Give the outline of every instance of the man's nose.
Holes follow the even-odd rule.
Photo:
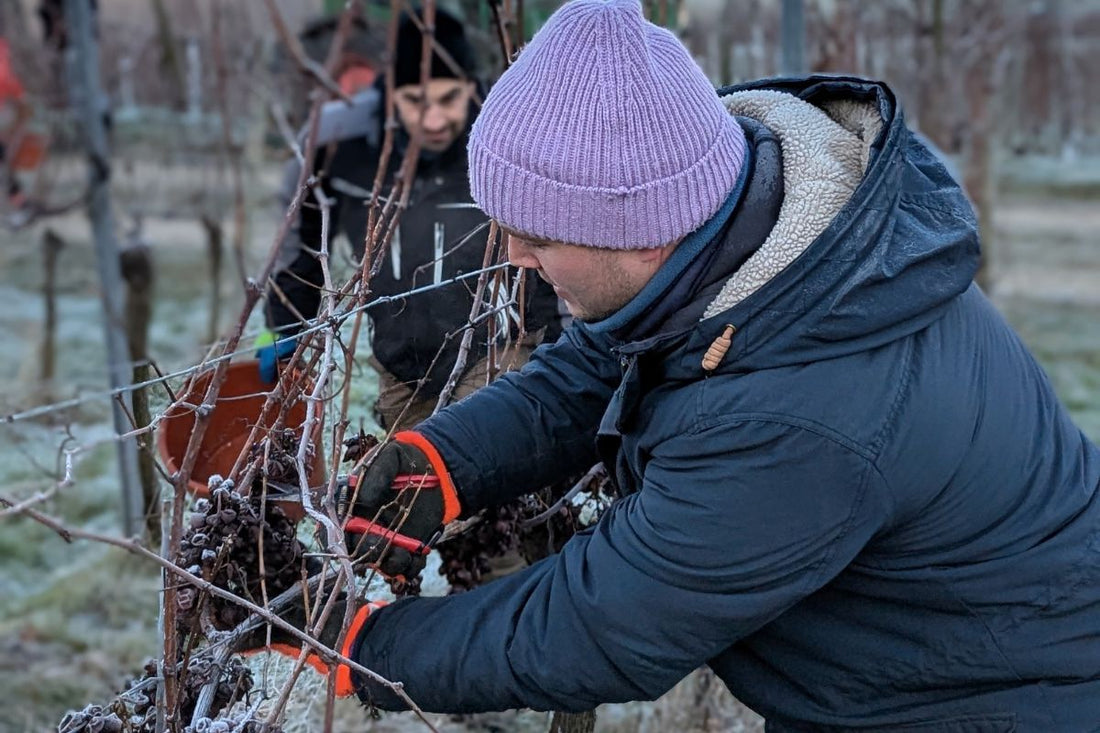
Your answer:
[[[538,269],[539,265],[539,261],[532,253],[531,248],[527,247],[522,240],[513,236],[507,235],[507,245],[509,261],[513,266],[534,269]]]
[[[422,125],[425,130],[429,132],[439,132],[447,126],[446,116],[444,115],[440,106],[435,104],[429,104],[424,111]]]

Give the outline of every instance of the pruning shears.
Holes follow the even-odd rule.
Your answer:
[[[360,517],[352,515],[347,517],[344,526],[344,531],[355,534],[365,534],[380,537],[388,543],[414,554],[428,555],[439,533],[426,542],[400,533],[376,522]],[[413,489],[437,489],[441,486],[439,476],[432,474],[399,474],[393,479],[392,488],[398,492]],[[300,488],[291,484],[268,480],[267,485],[268,489],[267,498],[274,501],[301,503]],[[337,488],[338,510],[341,515],[346,513],[347,506],[358,484],[359,477],[356,473],[337,477]],[[324,487],[310,487],[310,491],[318,491]]]

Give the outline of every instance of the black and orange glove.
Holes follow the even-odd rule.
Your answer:
[[[370,532],[348,532],[347,547],[354,558],[362,558],[389,578],[413,578],[423,569],[431,543],[443,526],[457,517],[461,509],[456,490],[436,449],[419,433],[406,431],[397,434],[392,441],[381,447],[348,491],[352,515],[373,524]]]
[[[343,656],[348,658],[370,614],[385,605],[385,601],[367,602],[358,608],[339,649],[335,648],[343,623],[347,603],[341,599],[333,607],[322,629],[316,635],[317,640],[326,647],[340,652]],[[275,625],[262,625],[257,629],[250,632],[238,646],[242,654],[247,656],[264,651],[273,651],[297,660],[301,652],[301,641]],[[295,628],[308,632],[308,623],[303,599],[299,598],[289,607],[279,613],[279,617]],[[345,664],[338,664],[336,673],[335,694],[341,697],[349,696],[355,693],[351,669]],[[329,676],[332,667],[316,653],[311,652],[306,658],[306,663],[323,676]],[[267,638],[270,628],[270,644]]]

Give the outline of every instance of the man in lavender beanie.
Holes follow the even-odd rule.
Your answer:
[[[745,138],[740,126],[721,104],[712,85],[681,43],[668,31],[645,21],[638,0],[573,0],[551,17],[494,86],[470,135],[469,146],[471,191],[483,211],[510,229],[547,240],[612,249],[654,248],[673,242],[700,226],[715,213],[734,185],[744,160]]]
[[[638,290],[637,276],[651,275],[673,245],[713,217],[737,182],[746,158],[746,141],[741,127],[721,103],[709,81],[681,43],[668,31],[645,21],[638,0],[572,0],[553,15],[494,86],[470,135],[469,150],[471,192],[478,205],[512,235],[513,264],[535,266],[554,284],[575,315],[590,320],[605,317]],[[568,271],[557,281],[552,270],[524,260],[524,243],[538,240],[611,250],[651,250],[638,256],[614,257],[588,255],[607,284],[585,298],[586,281],[576,282]]]
[[[618,498],[554,556],[459,596],[402,599],[379,610],[360,609],[342,652],[390,681],[425,711],[466,713],[514,708],[579,711],[610,702],[655,699],[704,665],[739,699],[766,717],[768,732],[867,733],[898,730],[956,733],[1096,731],[1100,713],[1100,450],[1075,425],[1034,359],[972,281],[979,261],[977,223],[966,197],[939,158],[908,129],[895,95],[882,83],[851,77],[763,80],[715,92],[674,36],[646,22],[636,0],[572,0],[555,13],[490,93],[468,143],[473,198],[507,231],[511,263],[540,271],[579,320],[528,363],[384,444],[361,478],[354,513],[370,519],[400,504],[403,531],[428,544],[443,526],[603,462]],[[379,679],[353,675],[361,699],[386,710],[408,704]],[[387,572],[413,575],[423,564],[421,543],[389,550]],[[392,488],[399,475],[435,473],[439,488],[412,493]],[[712,722],[724,731],[745,725],[727,705]],[[578,518],[567,503],[543,514]]]

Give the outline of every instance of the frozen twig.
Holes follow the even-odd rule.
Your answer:
[[[61,484],[56,484],[45,490],[36,492],[32,495],[17,502],[13,499],[0,496],[0,504],[4,505],[8,507],[0,512],[0,520],[15,515],[23,514],[24,510],[35,506],[49,500],[55,496]]]
[[[312,650],[328,663],[345,664],[358,673],[393,690],[414,710],[420,710],[404,692],[400,683],[392,682],[334,650],[323,645],[320,641],[282,619],[277,612],[287,607],[301,595],[302,588],[297,586],[275,598],[267,609],[230,592],[218,587],[143,546],[139,540],[116,537],[66,526],[59,520],[27,507],[21,513],[55,532],[67,542],[82,540],[113,546],[156,563],[166,572],[204,592],[244,607],[253,614],[254,618],[220,637],[210,648],[215,649],[224,643],[232,646],[262,622],[278,628]],[[170,630],[166,627],[166,635],[170,635]],[[0,496],[0,501],[8,501]]]
[[[208,682],[201,688],[191,720],[191,726],[194,727],[200,718],[206,717],[212,703],[219,684],[219,674],[214,674]],[[232,654],[232,649],[227,645],[215,650],[213,653],[215,666],[220,670]]]
[[[293,154],[299,165],[304,164],[304,155],[300,145],[294,132],[290,126],[286,111],[278,100],[272,99],[269,105],[270,115],[274,122],[283,140],[287,147]]]
[[[590,482],[604,472],[604,464],[601,462],[596,464],[560,498],[546,510],[535,516],[520,523],[520,529],[527,529],[547,521],[567,503],[573,499],[578,493],[587,488]]]
[[[350,98],[340,89],[339,85],[325,68],[321,65],[309,58],[298,39],[288,28],[275,0],[264,0],[276,32],[281,41],[290,53],[298,66],[302,71],[316,80],[327,92],[350,104]]]
[[[465,370],[468,355],[473,338],[473,329],[469,327],[463,335],[456,361],[448,379],[438,398],[435,411],[439,411],[448,404],[459,381]],[[498,230],[495,221],[490,224],[482,267],[482,274],[479,278],[476,286],[469,316],[469,321],[475,321],[482,306],[483,295],[487,284],[487,269],[492,258],[498,236]]]
[[[0,415],[0,423],[11,424],[41,417],[52,413],[70,409],[95,401],[112,399],[120,394],[154,385],[166,385],[169,381],[187,378],[235,358],[252,354],[254,347],[250,346],[227,351],[187,368],[160,375],[149,380],[119,388],[94,392],[75,398],[55,402],[16,412]],[[331,327],[333,319],[338,327],[349,318],[383,305],[419,296],[468,280],[481,277],[485,272],[492,272],[509,267],[505,263],[463,273],[447,280],[422,286],[392,296],[381,296],[361,305],[352,307],[322,324],[314,319],[309,327],[300,332],[296,337],[300,339]],[[174,404],[177,400],[173,395]]]
[[[513,47],[511,37],[508,28],[511,22],[507,12],[500,7],[500,0],[489,0],[489,4],[492,14],[494,20],[494,24],[503,56],[503,63],[506,70],[510,66],[513,56]]]

